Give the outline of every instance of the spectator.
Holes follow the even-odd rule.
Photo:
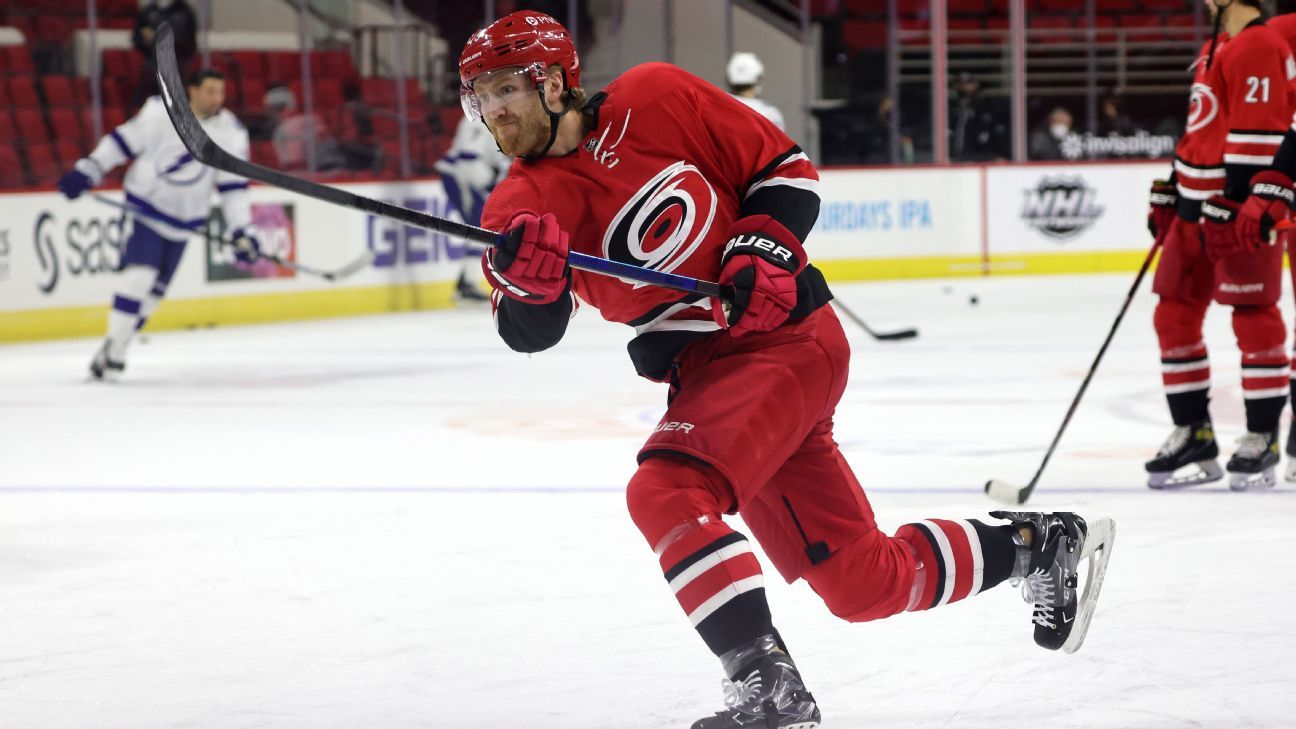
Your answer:
[[[182,74],[188,73],[195,55],[198,23],[193,9],[183,0],[154,0],[142,7],[136,21],[132,36],[133,46],[145,57],[141,77],[132,95],[131,108],[138,108],[148,98],[159,93],[154,62],[154,44],[157,28],[164,22],[169,24],[174,32],[176,57]]]
[[[950,159],[954,161],[991,161],[1007,159],[1010,155],[1008,132],[1004,113],[981,95],[981,85],[970,73],[962,72],[957,78],[950,104]]]
[[[295,95],[286,87],[276,86],[266,92],[264,103],[268,113],[274,121],[271,137],[281,168],[287,170],[304,170],[309,168],[309,145],[315,145],[315,169],[320,172],[342,168],[344,164],[343,156],[336,141],[329,133],[325,124],[318,114],[306,114],[297,110]]]
[[[890,95],[883,95],[879,100],[874,113],[865,117],[862,136],[865,141],[865,146],[863,162],[867,164],[891,164],[891,126],[894,113],[894,101]],[[914,160],[913,138],[902,130],[900,136],[900,156],[898,162],[911,164]]]
[[[1058,160],[1066,158],[1062,150],[1062,143],[1065,138],[1072,133],[1073,118],[1069,111],[1062,107],[1056,107],[1049,114],[1044,124],[1031,133],[1029,144],[1029,160]]]
[[[1133,136],[1138,132],[1138,128],[1131,118],[1123,112],[1123,95],[1119,89],[1114,89],[1102,99],[1098,128],[1099,135]]]

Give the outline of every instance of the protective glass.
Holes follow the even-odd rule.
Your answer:
[[[461,90],[461,104],[466,115],[474,121],[479,120],[494,110],[535,94],[536,88],[535,73],[536,67],[510,67],[486,72],[471,79]]]

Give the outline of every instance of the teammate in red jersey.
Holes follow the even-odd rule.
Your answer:
[[[845,387],[850,353],[822,275],[807,259],[803,243],[818,217],[817,173],[805,154],[772,124],[716,87],[666,63],[637,65],[590,99],[580,88],[580,63],[566,30],[548,15],[525,11],[506,16],[470,38],[459,60],[466,111],[486,124],[504,152],[519,158],[485,205],[484,225],[507,233],[483,258],[499,334],[515,350],[535,353],[559,342],[579,300],[636,331],[628,351],[639,375],[669,384],[668,410],[639,454],[639,467],[626,488],[629,513],[655,554],[678,603],[732,680],[728,709],[694,723],[696,729],[818,726],[820,713],[772,622],[759,565],[746,538],[727,525],[721,515],[739,513],[780,573],[789,582],[803,577],[836,616],[855,622],[946,605],[1012,579],[1026,581],[1034,607],[1035,640],[1046,648],[1073,651],[1084,639],[1113,536],[1111,520],[1087,521],[1071,513],[994,512],[1009,525],[938,519],[903,525],[893,538],[878,530],[867,498],[832,438],[833,413]],[[718,301],[571,270],[565,258],[570,250],[733,285],[736,293],[727,311]],[[1083,560],[1091,570],[1082,595],[1076,573]]]
[[[1281,249],[1245,232],[1234,220],[1249,213],[1259,198],[1243,206],[1252,187],[1266,191],[1273,183],[1268,167],[1296,108],[1296,92],[1291,88],[1296,66],[1285,40],[1264,24],[1257,0],[1205,0],[1223,33],[1205,47],[1196,67],[1187,128],[1177,148],[1173,176],[1177,189],[1154,182],[1150,223],[1164,247],[1152,289],[1160,296],[1153,321],[1161,348],[1163,383],[1175,428],[1155,458],[1148,462],[1149,486],[1160,489],[1219,480],[1218,453],[1208,408],[1211,373],[1201,327],[1210,300],[1233,307],[1233,327],[1242,357],[1242,384],[1248,431],[1227,464],[1232,489],[1243,490],[1273,486],[1278,459],[1278,424],[1289,390],[1289,361],[1285,351],[1285,329],[1277,303],[1281,290]]]
[[[1285,132],[1282,143],[1274,157],[1272,166],[1263,180],[1253,182],[1251,195],[1240,211],[1237,224],[1239,236],[1249,240],[1267,239],[1265,232],[1281,220],[1289,218],[1296,203],[1292,180],[1296,177],[1296,116]],[[1296,54],[1296,12],[1271,18],[1266,24],[1284,39],[1292,51]],[[1296,483],[1296,415],[1289,427],[1286,450],[1288,457],[1285,473],[1285,480]],[[1286,245],[1289,261],[1296,261],[1296,235],[1282,233],[1277,235],[1277,243]],[[1292,380],[1289,399],[1296,409],[1296,380]],[[1295,292],[1296,290],[1296,264],[1289,267]],[[1291,361],[1296,367],[1296,352]]]

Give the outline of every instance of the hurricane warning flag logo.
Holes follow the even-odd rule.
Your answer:
[[[610,223],[603,240],[603,253],[608,259],[663,272],[671,272],[685,261],[706,237],[714,218],[717,200],[714,189],[696,167],[681,161],[667,167],[642,186],[627,202]]]

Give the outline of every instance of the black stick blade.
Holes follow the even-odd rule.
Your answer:
[[[170,118],[182,142],[198,162],[213,165],[212,150],[220,151],[202,128],[190,106],[185,83],[181,77],[175,52],[174,35],[170,25],[164,22],[158,28],[155,37],[155,61],[161,97]]]

